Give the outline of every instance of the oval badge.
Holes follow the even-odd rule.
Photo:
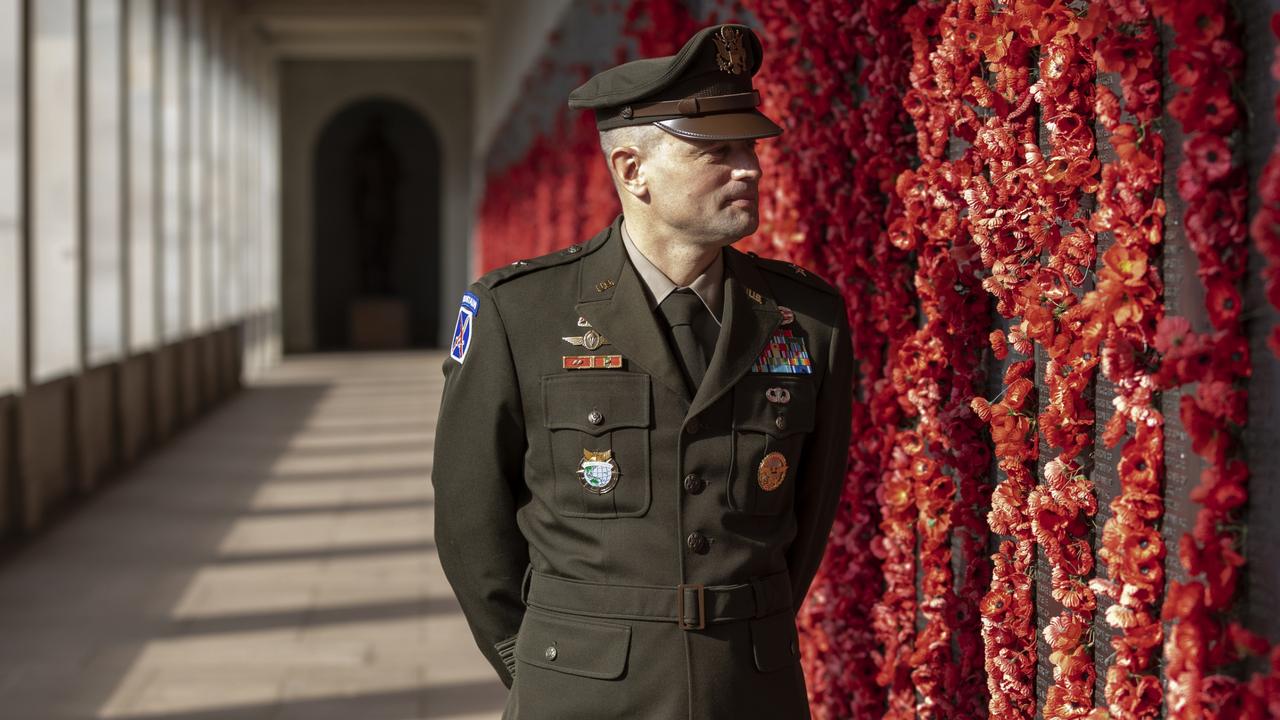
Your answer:
[[[786,458],[782,453],[774,451],[768,454],[763,458],[758,468],[757,481],[760,488],[767,492],[775,490],[782,485],[787,473],[788,465]]]

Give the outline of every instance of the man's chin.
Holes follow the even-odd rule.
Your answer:
[[[758,213],[753,208],[752,210],[739,212],[730,224],[733,229],[731,233],[735,240],[753,234],[758,229],[759,219]]]

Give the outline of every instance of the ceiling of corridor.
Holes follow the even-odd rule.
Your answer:
[[[240,6],[243,16],[260,31],[264,40],[283,58],[359,58],[382,57],[411,58],[472,57],[481,52],[492,7],[500,3],[493,0],[275,0],[241,0]]]

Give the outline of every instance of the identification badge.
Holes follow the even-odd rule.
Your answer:
[[[796,335],[788,328],[781,328],[774,333],[753,365],[751,371],[758,373],[812,374],[811,361],[803,338]]]
[[[605,494],[615,487],[619,478],[617,463],[612,459],[612,450],[598,451],[592,451],[584,449],[578,472],[580,479],[585,490],[594,494]]]
[[[470,344],[476,314],[479,302],[477,296],[467,291],[463,296],[450,347],[450,357],[461,365],[464,361]]]

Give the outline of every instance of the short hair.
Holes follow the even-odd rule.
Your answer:
[[[614,148],[627,146],[636,147],[643,151],[649,150],[667,133],[656,126],[651,124],[626,126],[604,130],[599,131],[601,147],[606,159]]]
[[[654,124],[626,126],[599,131],[600,143],[606,162],[609,167],[609,173],[616,189],[621,195],[622,189],[618,179],[614,174],[609,157],[613,149],[620,147],[635,147],[644,153],[648,153],[659,145],[663,138],[667,133]]]

